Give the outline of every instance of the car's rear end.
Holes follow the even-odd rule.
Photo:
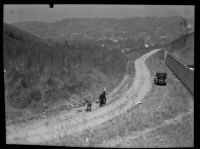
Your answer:
[[[154,78],[154,84],[159,85],[166,85],[166,81],[167,73],[156,73],[155,77]]]

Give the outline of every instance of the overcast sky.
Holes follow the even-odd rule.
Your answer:
[[[61,4],[63,5],[54,5],[54,8],[52,9],[47,5],[4,5],[4,22],[9,23],[25,21],[33,21],[52,22],[66,18],[76,17],[79,18],[92,18],[96,17],[105,18],[109,17],[110,18],[127,18],[139,16],[141,17],[148,16],[160,16],[158,17],[173,16],[194,17],[194,6],[184,6],[178,5],[180,6],[166,5],[131,5],[65,5]]]

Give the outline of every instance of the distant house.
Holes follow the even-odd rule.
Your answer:
[[[168,38],[165,36],[160,36],[161,39]]]
[[[125,48],[121,49],[121,51],[122,53],[130,51],[130,48]]]
[[[119,40],[116,39],[112,40],[113,42],[117,43],[118,41]]]

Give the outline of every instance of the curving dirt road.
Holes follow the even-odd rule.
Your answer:
[[[150,72],[145,64],[145,60],[150,56],[161,49],[156,49],[144,55],[135,61],[135,76],[133,79],[133,73],[131,70],[131,66],[133,62],[129,62],[127,66],[127,72],[119,86],[114,89],[108,96],[108,104],[102,108],[98,108],[98,104],[94,105],[92,112],[88,113],[84,111],[78,114],[73,109],[70,113],[68,112],[62,112],[57,115],[53,117],[49,117],[43,120],[33,121],[28,124],[24,124],[12,125],[6,126],[6,143],[9,144],[53,144],[60,141],[60,139],[66,135],[74,133],[79,132],[85,129],[96,126],[107,121],[116,117],[137,105],[146,95],[150,91],[152,86],[151,83]],[[78,108],[83,109],[84,107]]]

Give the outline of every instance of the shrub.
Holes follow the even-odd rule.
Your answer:
[[[33,100],[37,101],[41,100],[41,93],[40,89],[35,88],[31,90],[29,96],[31,100]]]
[[[31,99],[26,97],[26,99],[25,97],[22,101],[21,108],[27,108],[32,102],[32,100]]]
[[[12,89],[14,90],[10,91],[8,98],[9,104],[14,107],[19,109],[24,108],[25,108],[30,104],[31,104],[32,101],[28,94],[28,91],[24,89],[19,89],[21,90],[17,89]]]

